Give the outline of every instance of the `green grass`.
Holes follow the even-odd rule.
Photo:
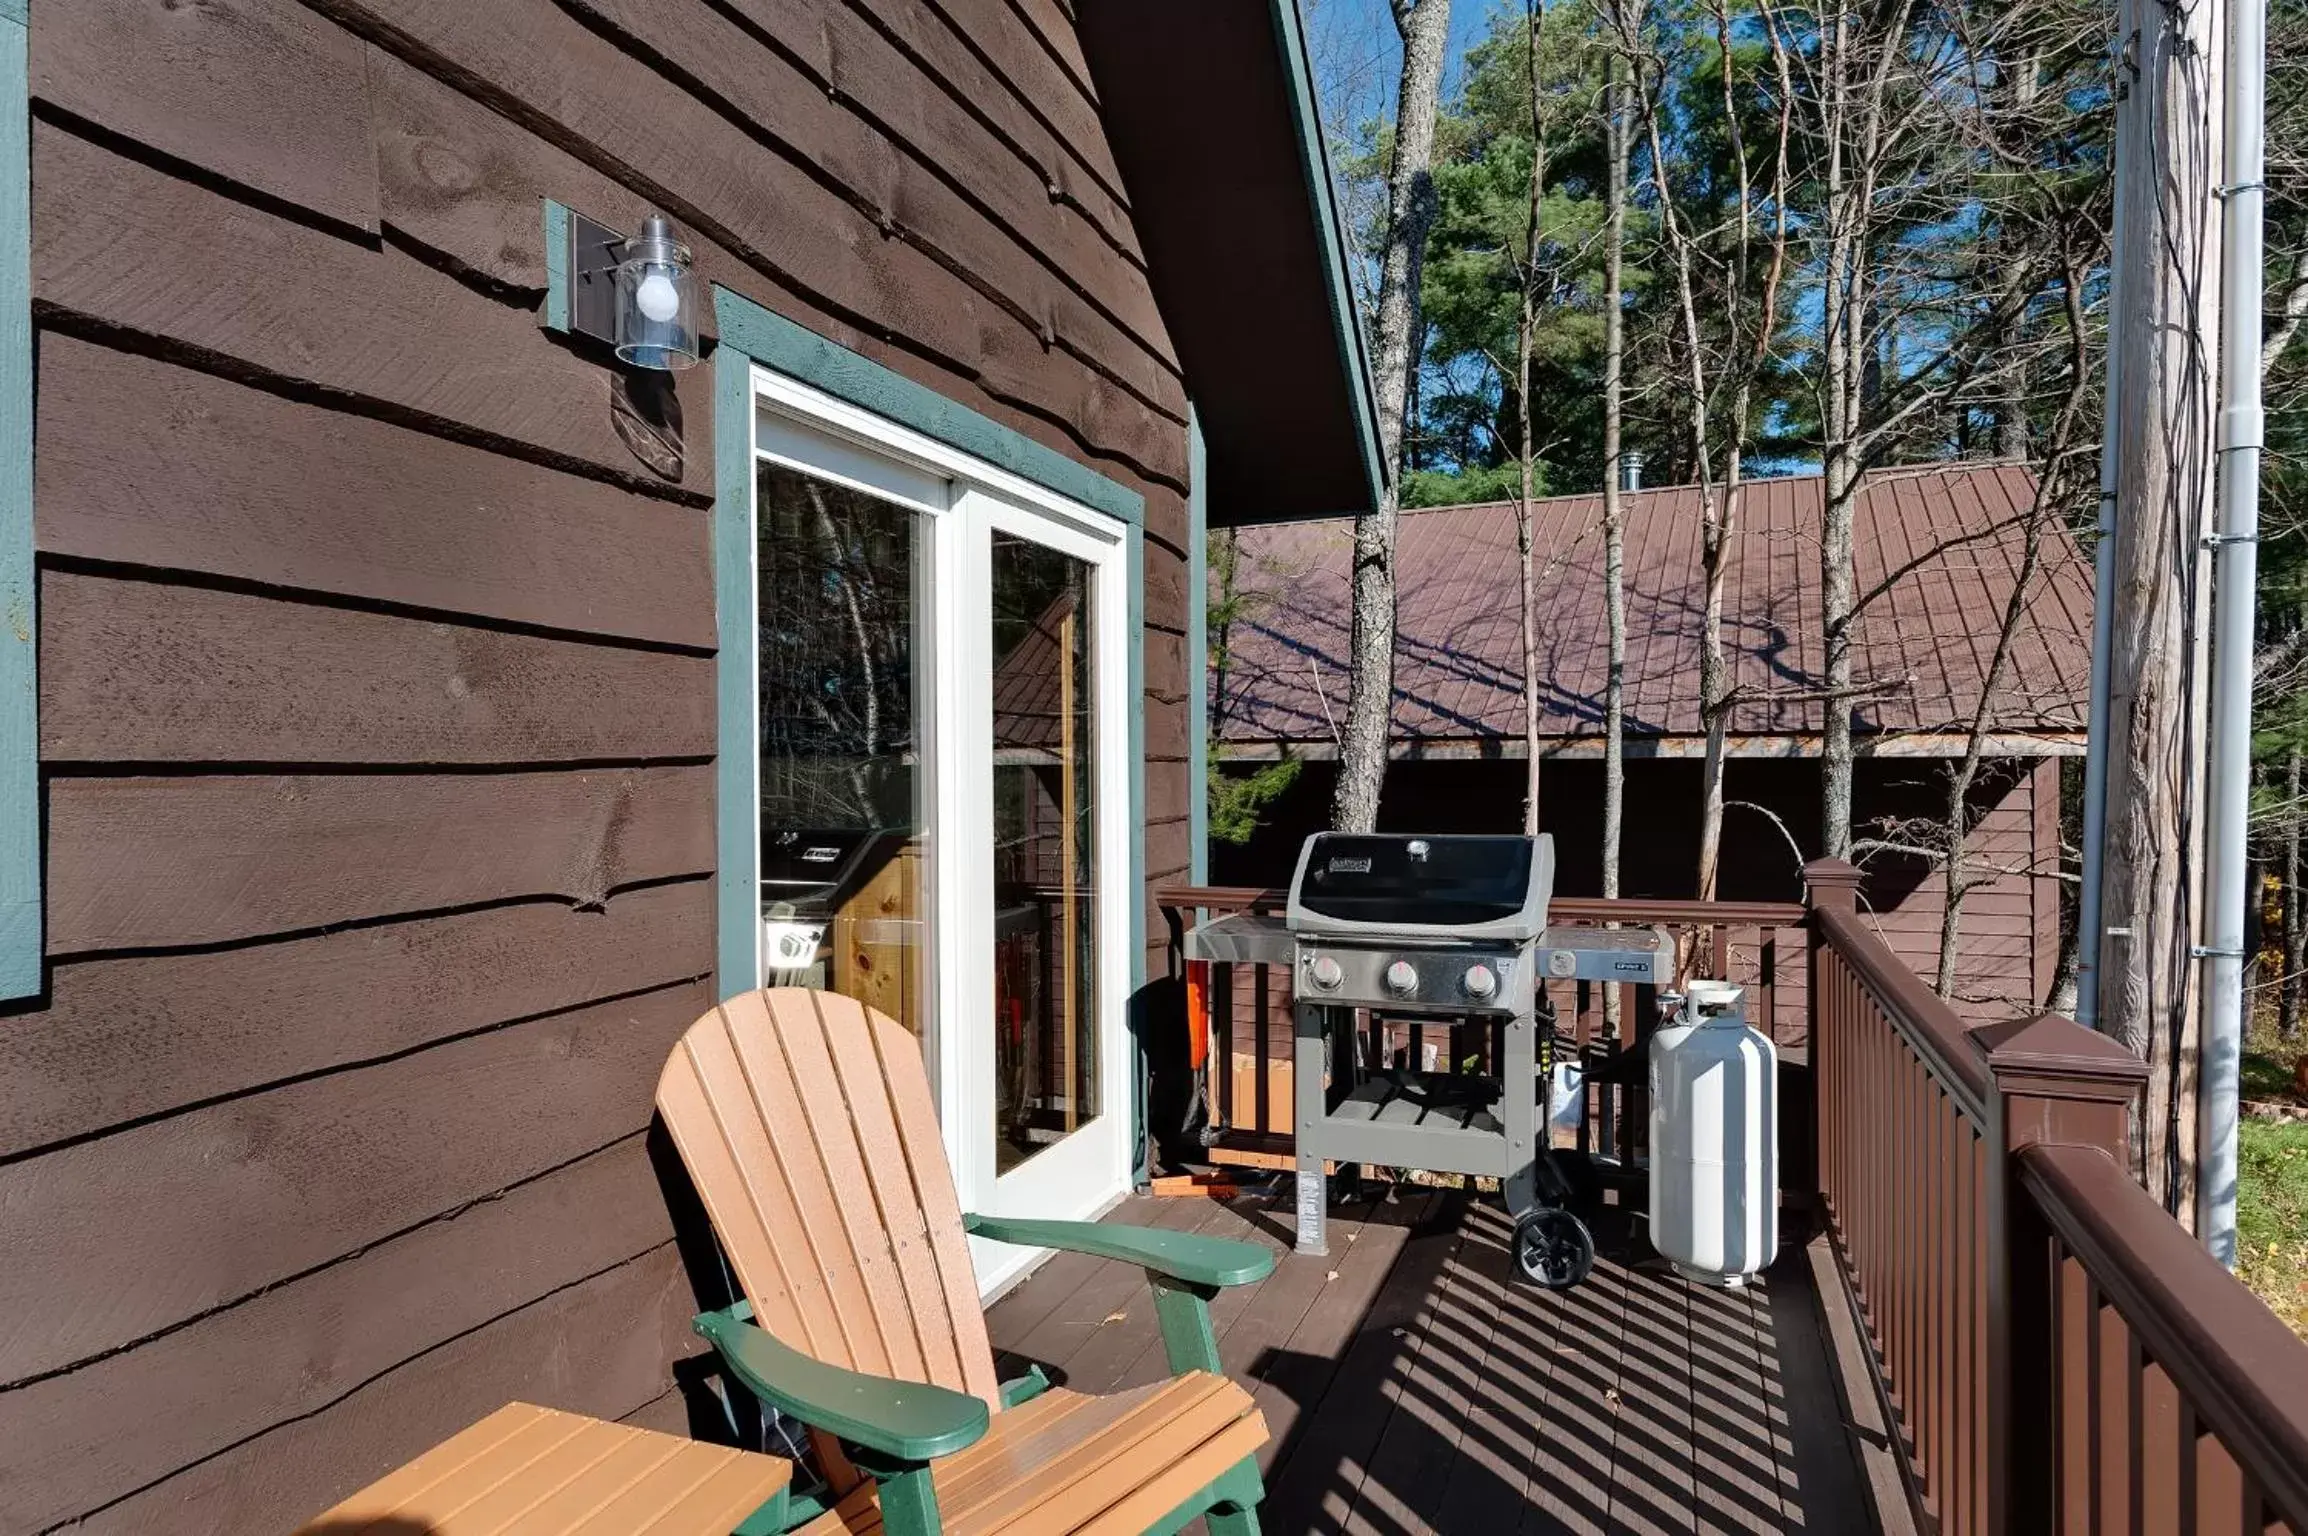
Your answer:
[[[2308,1123],[2245,1120],[2239,1128],[2238,1276],[2295,1331],[2308,1338]]]
[[[2275,1009],[2271,1006],[2262,1008],[2251,1022],[2240,1064],[2241,1094],[2245,1100],[2300,1104],[2304,1100],[2295,1087],[2295,1063],[2308,1053],[2308,1030],[2303,1030],[2289,1041],[2280,1036],[2275,1026]]]

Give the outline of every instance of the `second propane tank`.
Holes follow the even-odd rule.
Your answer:
[[[1653,1246],[1689,1279],[1711,1285],[1738,1286],[1770,1263],[1777,1249],[1776,1052],[1770,1039],[1748,1026],[1741,1007],[1743,987],[1694,979],[1677,1013],[1653,1035],[1647,1070],[1651,1094],[1650,1233]]]

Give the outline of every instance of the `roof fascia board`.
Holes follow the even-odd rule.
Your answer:
[[[1334,185],[1298,0],[1269,0],[1289,96],[1291,112],[1327,277],[1326,292],[1362,450],[1365,477],[1374,510],[1381,503],[1394,476],[1385,458],[1378,429],[1375,387],[1346,259],[1344,233],[1336,208]]]

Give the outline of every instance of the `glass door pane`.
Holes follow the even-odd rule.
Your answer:
[[[995,906],[995,1158],[997,1175],[1008,1172],[1094,1121],[1103,1113],[1097,976],[1096,847],[1092,566],[1071,556],[997,529],[992,536],[993,883]]]
[[[765,983],[829,988],[874,1006],[926,1040],[930,1024],[929,700],[926,635],[931,518],[901,505],[764,459],[757,468],[761,889]]]

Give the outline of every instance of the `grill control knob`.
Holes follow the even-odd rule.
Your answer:
[[[1312,960],[1308,967],[1308,978],[1319,989],[1334,990],[1343,983],[1344,975],[1340,964],[1333,956],[1321,955]]]
[[[1414,966],[1407,961],[1398,960],[1389,965],[1384,974],[1384,981],[1388,990],[1399,996],[1409,997],[1417,990],[1418,975]]]
[[[1462,978],[1462,986],[1467,996],[1477,1001],[1488,1001],[1498,992],[1498,976],[1487,964],[1477,963],[1468,967]]]

